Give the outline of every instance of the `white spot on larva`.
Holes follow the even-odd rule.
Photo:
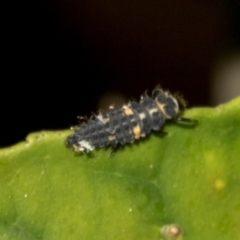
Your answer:
[[[141,120],[145,118],[146,118],[146,117],[145,113],[141,113],[140,112],[139,117]]]
[[[80,147],[79,150],[82,151],[86,150],[88,152],[89,151],[93,151],[94,149],[94,147],[90,144],[92,143],[87,142],[89,141],[83,140],[79,142]]]
[[[27,194],[25,194],[24,197],[27,198]]]
[[[131,209],[130,207],[129,212],[132,212],[132,208]]]
[[[109,118],[103,118],[103,116],[104,115],[100,114],[96,116],[97,119],[104,124],[107,124],[105,123],[109,122]]]
[[[108,137],[109,142],[110,141],[111,141],[115,140],[115,136],[111,135]]]
[[[154,108],[149,110],[149,114],[151,115],[155,112],[158,112],[158,109]]]

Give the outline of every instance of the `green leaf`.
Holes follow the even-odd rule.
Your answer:
[[[0,239],[59,239],[105,239],[123,240],[146,239],[220,240],[240,239],[240,139],[240,97],[226,104],[215,108],[198,108],[186,111],[185,117],[190,117],[200,122],[195,126],[185,124],[167,123],[163,129],[169,133],[163,137],[153,134],[142,140],[125,146],[115,153],[114,157],[109,157],[110,149],[100,149],[89,155],[77,154],[65,147],[65,139],[72,131],[42,132],[30,134],[26,141],[9,148],[0,150]],[[176,237],[170,237],[175,232]]]

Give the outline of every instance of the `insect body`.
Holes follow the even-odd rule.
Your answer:
[[[185,107],[185,103],[182,99],[175,97],[169,93],[159,89],[155,89],[153,92],[153,97],[143,96],[141,97],[140,102],[131,102],[119,109],[110,109],[110,111],[105,113],[100,113],[95,117],[90,119],[85,123],[81,124],[80,128],[76,128],[74,133],[68,137],[66,143],[76,151],[83,152],[89,152],[97,148],[111,146],[115,149],[118,145],[123,145],[127,143],[131,143],[138,139],[147,135],[153,130],[156,131],[161,131],[162,127],[167,119],[173,119],[177,121],[186,121],[194,123],[196,121],[189,119],[179,117],[180,111],[180,107]]]

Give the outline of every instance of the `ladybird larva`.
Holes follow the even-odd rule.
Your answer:
[[[108,112],[101,112],[96,116],[92,117],[73,131],[75,132],[67,138],[66,144],[74,150],[80,152],[90,152],[97,148],[112,146],[114,150],[117,146],[129,143],[133,143],[134,141],[144,137],[151,133],[151,131],[160,131],[165,123],[165,121],[171,119],[177,121],[183,121],[192,123],[196,123],[196,120],[180,117],[181,112],[181,107],[185,109],[185,101],[181,98],[159,88],[158,88],[153,91],[152,98],[146,95],[142,96],[139,102],[131,102],[118,109],[110,108]]]

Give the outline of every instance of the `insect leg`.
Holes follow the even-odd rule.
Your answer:
[[[160,129],[158,132],[158,134],[162,137],[163,137],[167,135],[167,132],[163,130]]]
[[[113,146],[112,145],[111,151],[109,155],[109,157],[112,157],[121,147],[122,146],[118,144]]]
[[[195,124],[199,123],[198,122],[198,120],[188,118],[178,117],[176,119],[177,122],[185,122]]]

